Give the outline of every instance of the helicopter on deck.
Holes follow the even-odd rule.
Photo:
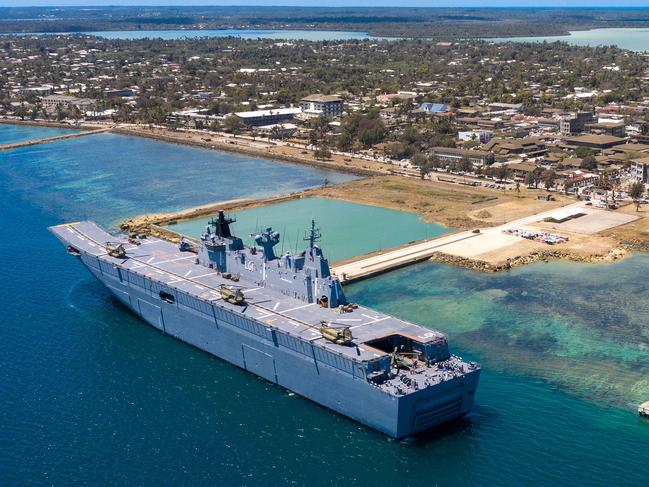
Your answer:
[[[105,249],[108,255],[112,257],[119,258],[126,258],[126,251],[124,245],[120,243],[120,244],[116,245],[108,241],[105,245]]]
[[[350,327],[346,326],[339,327],[335,327],[323,321],[320,325],[320,333],[324,339],[333,343],[341,345],[348,345],[352,344],[353,338]]]
[[[232,304],[239,305],[243,305],[245,302],[245,297],[243,292],[239,289],[234,289],[223,284],[220,287],[220,294],[222,299],[227,302]]]

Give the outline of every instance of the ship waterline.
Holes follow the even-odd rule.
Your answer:
[[[83,222],[52,227],[52,231],[121,302],[155,328],[395,438],[406,437],[468,413],[472,407],[480,372],[480,367],[450,354],[443,334],[370,309],[348,303],[336,277],[330,275],[327,261],[315,243],[317,231],[312,228],[307,249],[298,255],[274,256],[272,248],[279,240],[279,235],[269,229],[255,238],[261,248],[243,246],[241,240],[230,235],[228,223],[221,214],[203,236],[199,250],[186,243],[179,248],[166,241],[153,238],[139,240],[113,236],[92,222]]]

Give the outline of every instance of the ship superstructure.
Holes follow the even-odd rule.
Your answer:
[[[254,236],[255,246],[248,246],[230,232],[233,221],[221,212],[210,222],[198,243],[184,238],[178,246],[162,239],[113,236],[91,221],[54,226],[50,230],[66,244],[69,253],[76,256],[118,299],[151,325],[162,331],[336,411],[396,438],[407,436],[468,413],[471,409],[481,369],[449,353],[446,338],[443,334],[349,302],[336,276],[331,275],[328,263],[317,243],[320,233],[313,221],[305,237],[306,249],[296,254],[277,255],[275,249],[281,236],[270,227]]]

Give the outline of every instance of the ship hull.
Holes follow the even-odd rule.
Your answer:
[[[157,296],[140,287],[131,285],[127,270],[122,269],[116,274],[103,272],[97,257],[83,252],[80,259],[94,276],[121,302],[150,325],[165,333],[330,409],[395,438],[400,438],[420,432],[469,413],[472,406],[474,392],[477,388],[480,373],[479,369],[407,395],[398,397],[386,393],[363,378],[361,374],[350,374],[317,360],[315,356],[308,357],[279,345],[271,339],[265,339],[246,331],[246,326],[260,326],[261,322],[238,314],[212,303],[212,316],[160,300]]]

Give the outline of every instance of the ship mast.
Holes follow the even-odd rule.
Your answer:
[[[316,228],[314,219],[312,219],[310,229],[305,232],[305,236],[304,240],[309,242],[309,248],[314,248],[316,242],[320,240],[322,235],[319,228]]]

